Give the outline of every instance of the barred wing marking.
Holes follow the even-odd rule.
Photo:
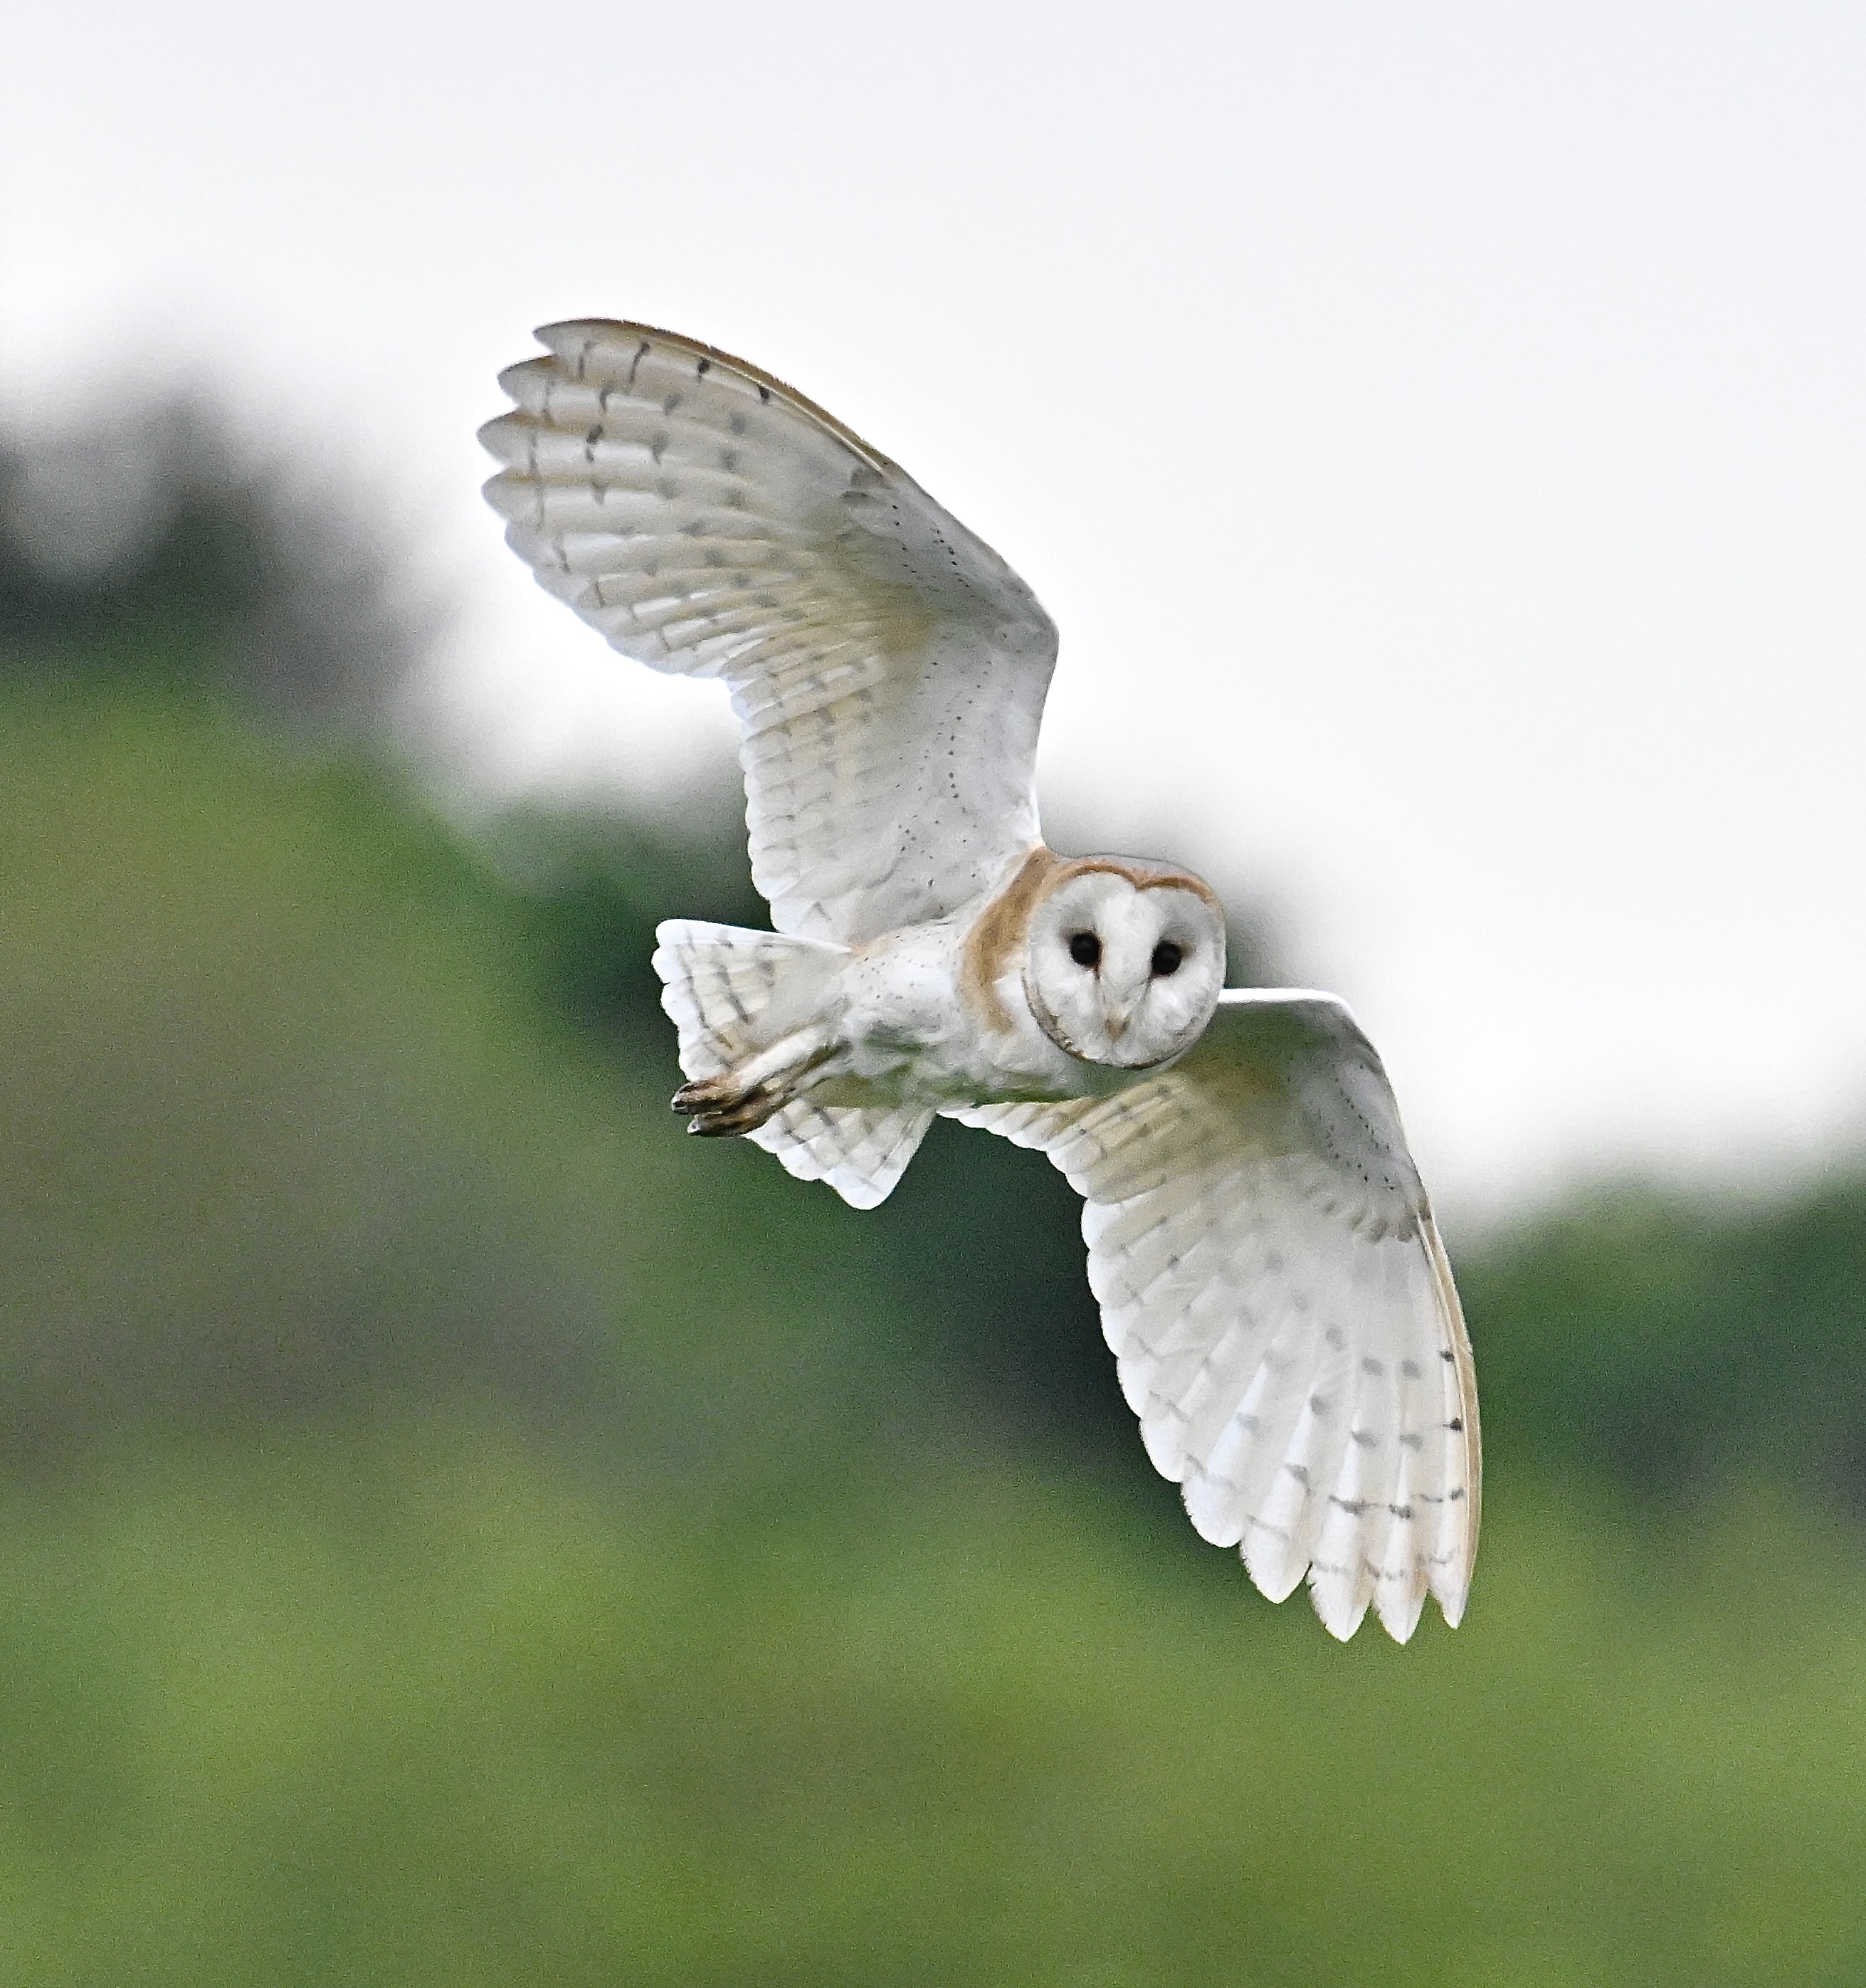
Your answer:
[[[988,889],[1039,838],[1032,777],[1038,732],[1057,644],[1053,625],[1016,574],[893,464],[792,390],[743,362],[668,333],[627,323],[587,320],[549,326],[537,334],[549,351],[500,375],[516,409],[481,430],[482,443],[504,466],[485,491],[538,579],[627,655],[669,672],[725,678],[740,724],[754,876],[779,931],[854,944],[944,915]]]
[[[1182,1486],[1189,1516],[1207,1540],[1239,1547],[1258,1587],[1279,1601],[1308,1573],[1315,1608],[1330,1632],[1345,1641],[1371,1604],[1398,1641],[1411,1635],[1428,1591],[1454,1625],[1465,1609],[1477,1537],[1480,1488],[1478,1412],[1471,1350],[1447,1261],[1379,1059],[1344,1006],[1327,995],[1228,991],[1204,1038],[1173,1070],[1107,1099],[965,1108],[952,1115],[1045,1151],[1083,1196],[1090,1281],[1151,1459]]]

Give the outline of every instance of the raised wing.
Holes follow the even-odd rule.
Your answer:
[[[505,466],[485,490],[536,576],[624,654],[668,672],[725,678],[740,722],[753,875],[779,931],[854,943],[946,913],[988,888],[1039,838],[1032,777],[1040,717],[1056,648],[1054,627],[1016,574],[893,464],[792,390],[741,361],[668,333],[627,323],[588,320],[547,326],[537,334],[549,351],[500,375],[517,408],[480,431],[483,444]]]
[[[1273,1600],[1283,1600],[1307,1571],[1317,1612],[1338,1638],[1350,1637],[1371,1602],[1397,1640],[1410,1637],[1428,1591],[1454,1625],[1463,1614],[1477,1539],[1480,1485],[1478,1412],[1471,1351],[1449,1269],[1378,1057],[1344,1005],[1325,994],[1228,991],[1201,1043],[1173,1070],[1105,1100],[968,1108],[952,1114],[1045,1151],[1084,1197],[1090,1280],[1150,1456],[1163,1474],[1182,1483],[1188,1512],[1205,1538],[1240,1548],[1253,1580]]]

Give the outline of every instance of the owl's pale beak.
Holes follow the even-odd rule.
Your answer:
[[[1110,1041],[1118,1041],[1131,1019],[1134,1010],[1133,1004],[1104,1006],[1104,1021]]]

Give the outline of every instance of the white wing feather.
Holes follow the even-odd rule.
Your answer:
[[[1105,1100],[966,1108],[952,1114],[1045,1151],[1083,1196],[1090,1282],[1151,1460],[1182,1486],[1189,1516],[1207,1540],[1239,1547],[1257,1585],[1281,1601],[1307,1573],[1317,1614],[1335,1636],[1351,1636],[1371,1602],[1396,1639],[1410,1637],[1428,1591],[1455,1625],[1467,1598],[1479,1520],[1479,1432],[1471,1351],[1448,1264],[1379,1060],[1345,1007],[1330,996],[1229,991],[1195,1050],[1170,1071]]]
[[[779,931],[852,944],[941,915],[989,888],[1039,837],[1032,776],[1039,725],[1056,647],[1054,627],[1016,574],[893,464],[797,394],[743,362],[670,333],[631,324],[589,320],[547,326],[537,334],[550,351],[501,374],[517,409],[482,428],[482,441],[505,468],[486,485],[488,499],[509,521],[508,539],[539,579],[626,654],[668,671],[725,678],[740,723],[754,877]]]

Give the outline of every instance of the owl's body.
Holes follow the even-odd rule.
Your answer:
[[[774,1107],[806,1094],[821,1104],[869,1108],[1062,1098],[1083,1094],[1071,1059],[1040,1032],[1021,998],[1004,1024],[986,1015],[968,981],[968,910],[847,948],[817,941],[795,941],[779,952],[763,936],[675,921],[661,927],[657,960],[664,979],[694,977],[709,948],[761,952],[775,975],[769,1005],[747,1022],[732,1016],[725,1026],[735,1055],[732,1073],[742,1088],[748,1070],[759,1094],[746,1107],[761,1123]],[[692,1130],[713,1131],[703,1100],[682,1096],[694,1109]]]
[[[861,1208],[889,1194],[938,1113],[1043,1150],[1083,1195],[1090,1281],[1145,1443],[1205,1537],[1239,1547],[1257,1584],[1279,1601],[1307,1574],[1323,1621],[1345,1638],[1369,1607],[1404,1641],[1429,1592],[1454,1623],[1463,1611],[1477,1535],[1479,1452],[1471,1354],[1447,1263],[1377,1054],[1339,1000],[1301,990],[1225,990],[1222,911],[1209,888],[1186,871],[1131,857],[1059,857],[1042,842],[1031,773],[1056,633],[1028,587],[897,467],[791,390],[725,354],[646,327],[593,321],[547,327],[549,353],[501,376],[518,407],[482,432],[505,468],[487,491],[537,576],[625,653],[657,667],[725,678],[742,725],[754,877],[772,906],[771,933],[678,920],[661,926],[655,959],[688,1081],[674,1100],[694,1132],[747,1137]]]
[[[690,1129],[705,1134],[752,1131],[793,1099],[807,1096],[822,1105],[868,1109],[1055,1101],[1107,1095],[1131,1083],[1134,1068],[1163,1069],[1197,1036],[1183,1027],[1126,1063],[1089,1060],[1069,1046],[1063,1022],[1031,984],[1032,914],[1064,883],[1086,883],[1138,899],[1149,890],[1198,903],[1208,952],[1195,1022],[1202,1029],[1222,986],[1224,928],[1205,888],[1191,877],[1113,857],[1068,862],[1039,844],[1013,863],[999,883],[946,917],[892,931],[854,948],[674,921],[661,927],[656,965],[669,985],[692,981],[727,965],[717,955],[759,954],[771,982],[756,1015],[729,1000],[714,1037],[723,1067],[679,1094],[675,1108],[693,1114]],[[1072,959],[1057,969],[1064,982],[1091,978],[1091,969]],[[1169,979],[1195,979],[1178,947]],[[1068,921],[1078,942],[1086,929],[1087,908]],[[1142,934],[1149,955],[1161,944],[1149,920]],[[1105,988],[1109,969],[1099,957],[1092,978]],[[1120,1034],[1131,1040],[1136,1016],[1123,1016]]]

